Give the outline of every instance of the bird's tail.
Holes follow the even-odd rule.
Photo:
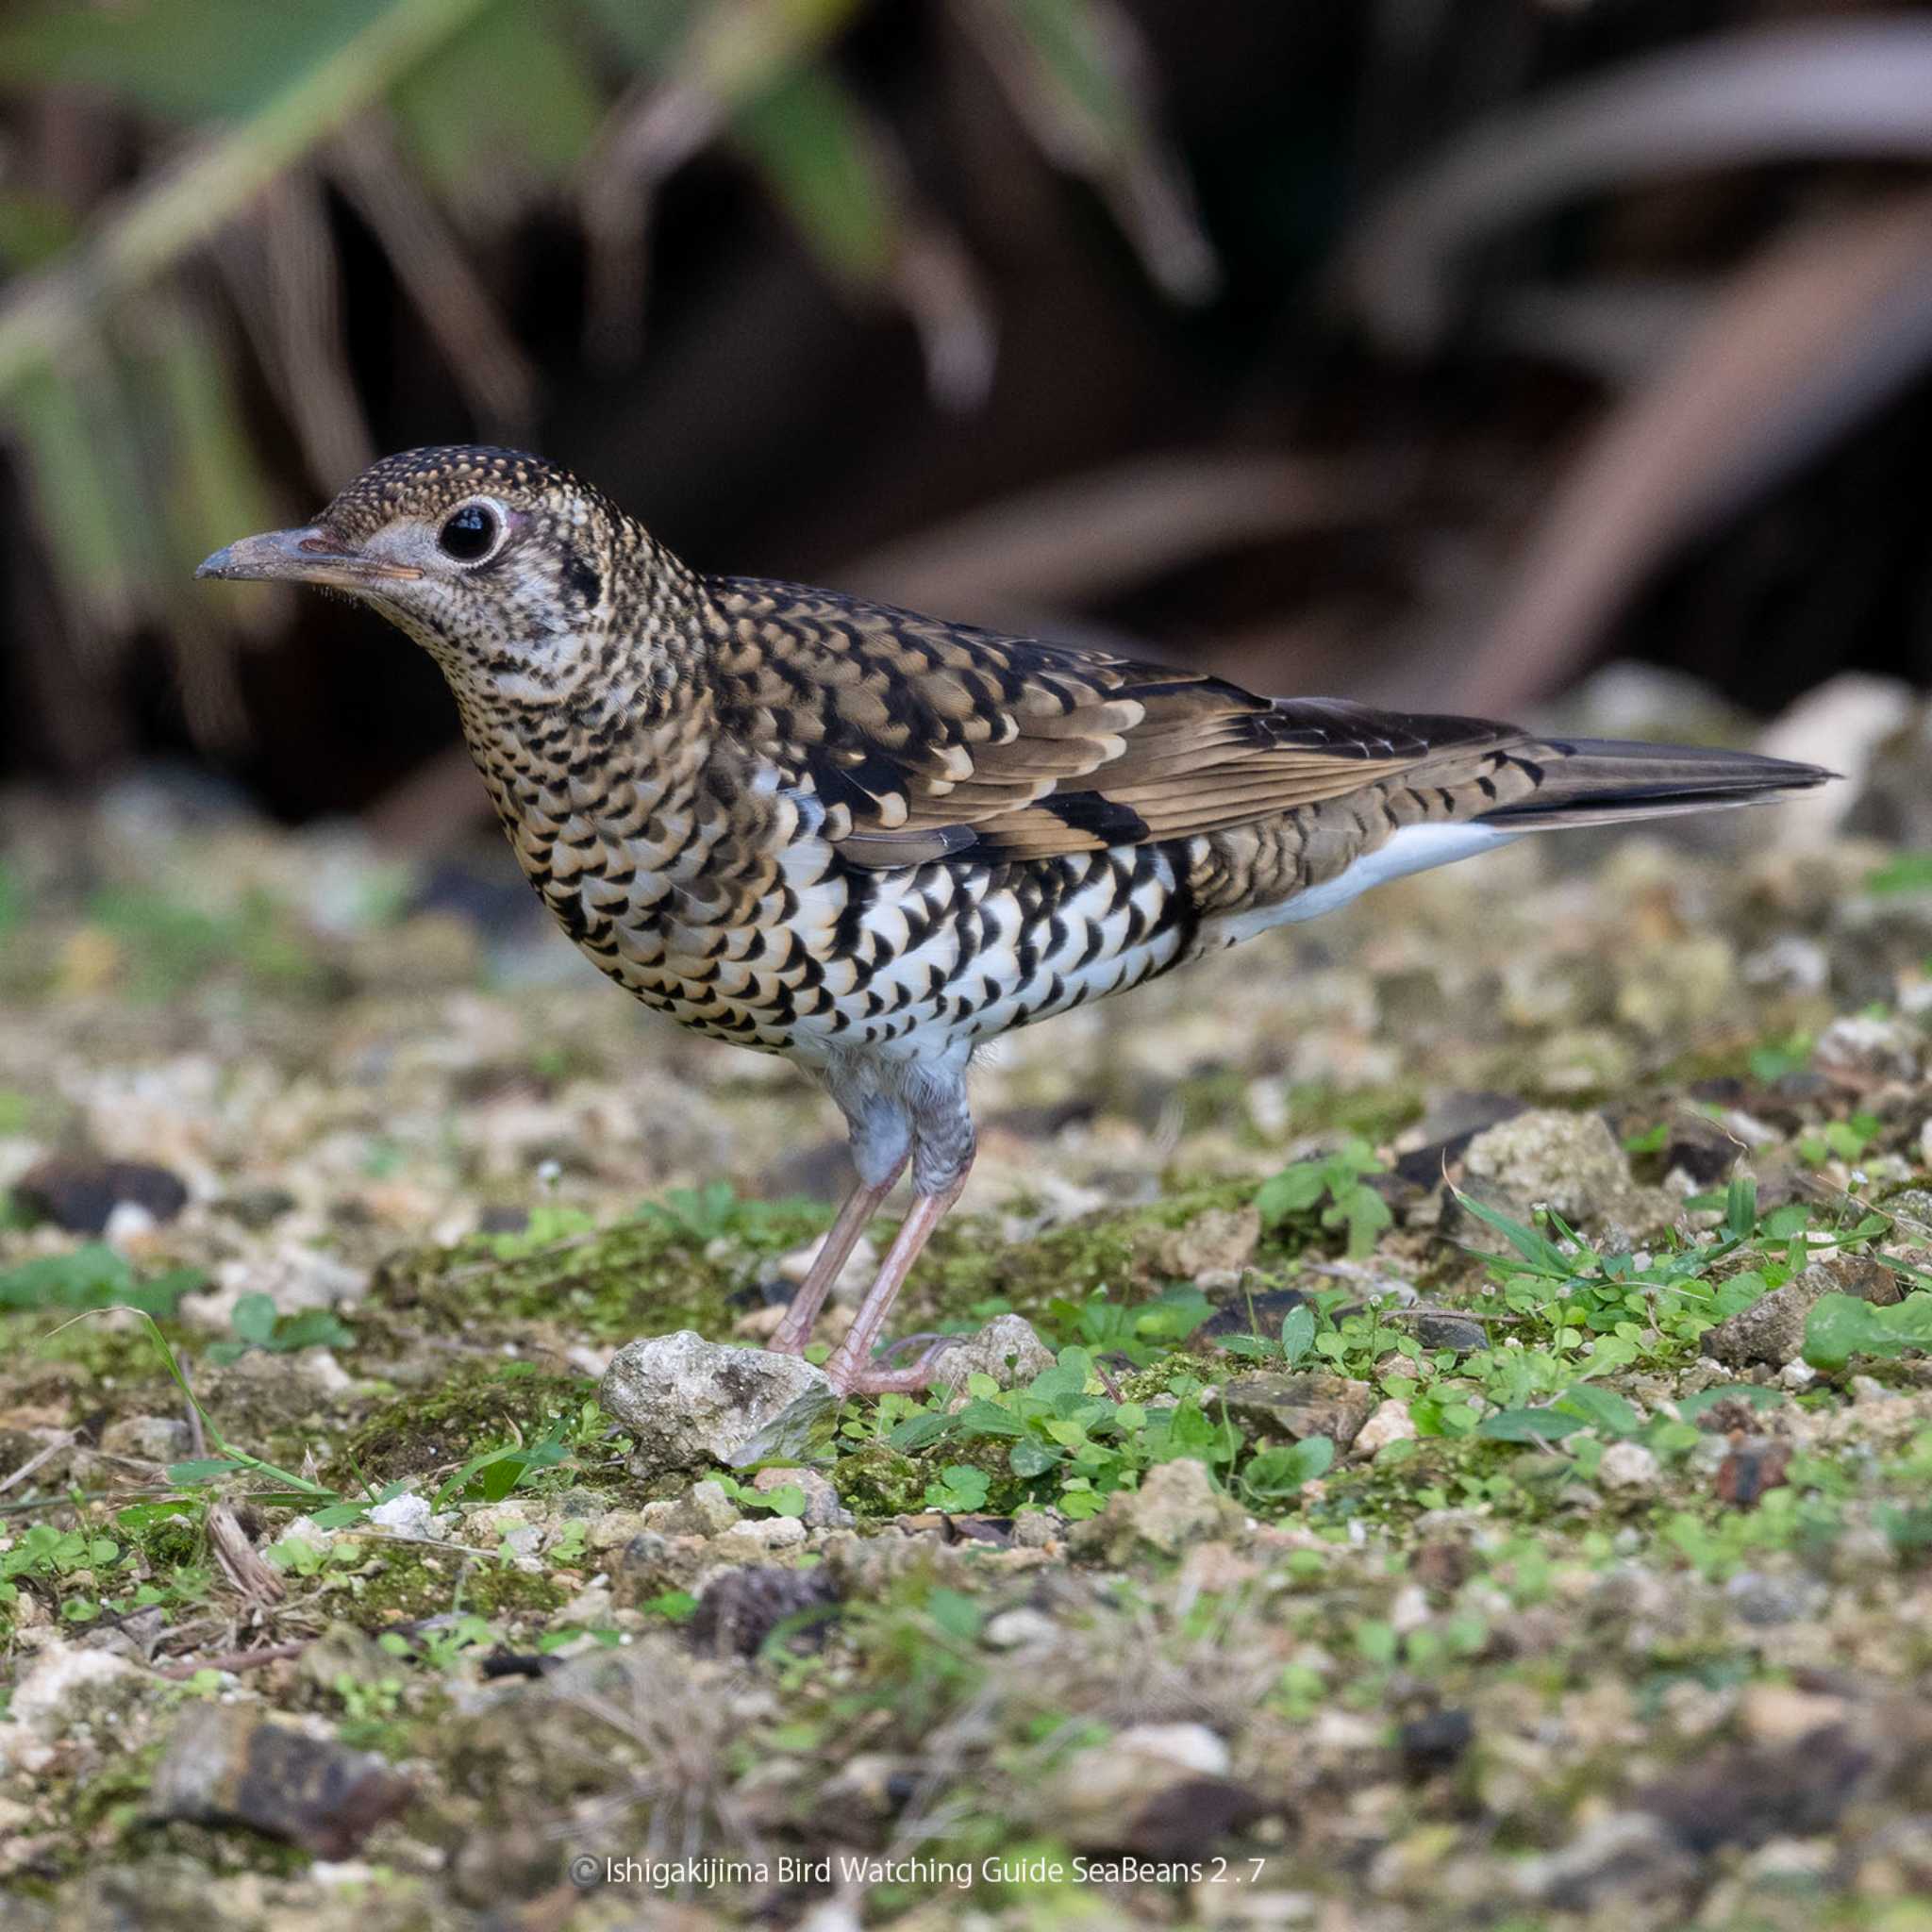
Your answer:
[[[1775,803],[1840,775],[1822,767],[1731,750],[1607,740],[1550,739],[1527,744],[1516,758],[1535,766],[1541,777],[1526,796],[1475,816],[1474,822],[1509,831],[1599,825],[1732,807]]]

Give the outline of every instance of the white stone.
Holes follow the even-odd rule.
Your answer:
[[[1660,1476],[1660,1466],[1653,1452],[1641,1444],[1629,1441],[1617,1441],[1606,1449],[1598,1468],[1597,1478],[1605,1489],[1625,1491],[1648,1489],[1655,1486]]]
[[[1406,1403],[1396,1398],[1384,1399],[1372,1413],[1355,1438],[1350,1450],[1351,1459],[1369,1460],[1391,1441],[1417,1440],[1418,1430]]]
[[[600,1405],[631,1433],[636,1444],[630,1466],[639,1474],[729,1463],[734,1454],[795,1401],[814,1393],[832,1400],[831,1383],[823,1370],[795,1357],[718,1344],[688,1330],[631,1343],[619,1351],[600,1386]]]
[[[86,1704],[117,1702],[151,1680],[125,1658],[105,1650],[62,1647],[47,1653],[26,1673],[14,1690],[9,1713],[12,1724],[39,1737],[53,1740],[80,1720],[81,1708]]]
[[[397,1535],[424,1539],[435,1536],[434,1522],[429,1501],[414,1492],[403,1492],[392,1497],[370,1510],[367,1521],[373,1525]]]

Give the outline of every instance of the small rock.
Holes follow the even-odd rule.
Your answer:
[[[1848,1725],[1812,1727],[1792,1744],[1721,1746],[1642,1790],[1636,1802],[1660,1821],[1683,1848],[1704,1857],[1724,1845],[1757,1846],[1779,1836],[1808,1837],[1832,1830],[1846,1810],[1857,1803],[1880,1765],[1881,1741],[1869,1729],[1860,1737]]]
[[[336,1622],[304,1648],[297,1660],[298,1671],[309,1683],[325,1690],[334,1690],[343,1679],[367,1687],[397,1675],[398,1662],[369,1635],[349,1624]]]
[[[1374,1407],[1374,1391],[1368,1384],[1339,1375],[1277,1374],[1246,1374],[1225,1383],[1221,1396],[1230,1413],[1296,1440],[1325,1435],[1341,1450],[1356,1441]]]
[[[816,1649],[841,1600],[836,1581],[824,1567],[802,1571],[769,1565],[753,1565],[725,1572],[706,1586],[687,1628],[693,1648],[714,1656],[755,1656],[787,1620],[798,1619],[790,1641],[794,1649]]]
[[[686,1589],[705,1561],[705,1545],[689,1539],[674,1540],[647,1529],[632,1537],[618,1553],[610,1567],[612,1600],[621,1608],[634,1608],[649,1605],[667,1592]]]
[[[1451,1350],[1463,1354],[1486,1351],[1491,1346],[1488,1332],[1481,1324],[1455,1315],[1425,1313],[1415,1318],[1415,1340],[1425,1350]]]
[[[1803,1574],[1743,1571],[1730,1578],[1723,1588],[1726,1605],[1740,1621],[1757,1628],[1809,1622],[1823,1609],[1829,1589],[1821,1579]]]
[[[719,1345],[689,1330],[627,1344],[613,1359],[600,1388],[600,1405],[631,1431],[636,1444],[629,1467],[639,1477],[726,1462],[801,1397],[816,1395],[830,1403],[831,1386],[824,1371],[795,1357]]]
[[[733,1561],[757,1561],[768,1554],[786,1548],[795,1548],[807,1542],[808,1534],[803,1522],[796,1518],[774,1516],[741,1521],[713,1541],[708,1556],[723,1555]]]
[[[20,1679],[12,1694],[8,1720],[46,1740],[63,1737],[100,1715],[113,1721],[154,1681],[127,1660],[105,1651],[58,1645],[46,1650]]]
[[[1162,1271],[1174,1276],[1197,1281],[1205,1274],[1220,1279],[1238,1275],[1252,1259],[1261,1233],[1259,1210],[1251,1204],[1241,1207],[1205,1209],[1181,1228],[1165,1230],[1156,1244],[1155,1261]]]
[[[418,1494],[405,1491],[372,1508],[367,1520],[372,1524],[396,1535],[419,1539],[431,1539],[435,1533],[433,1513],[429,1500]]]
[[[147,1163],[78,1157],[55,1157],[38,1163],[11,1185],[14,1198],[26,1211],[69,1232],[101,1234],[117,1208],[128,1204],[142,1210],[156,1224],[176,1218],[189,1199],[186,1185],[167,1169]]]
[[[1353,1460],[1363,1461],[1370,1459],[1391,1441],[1417,1440],[1418,1430],[1406,1403],[1396,1398],[1388,1398],[1378,1405],[1356,1435],[1351,1451]]]
[[[1464,1755],[1474,1737],[1474,1722],[1467,1709],[1440,1709],[1403,1724],[1398,1734],[1398,1747],[1406,1775],[1418,1781],[1451,1769]]]
[[[397,1815],[412,1800],[412,1787],[379,1758],[269,1721],[246,1707],[198,1704],[183,1713],[154,1773],[147,1812],[155,1821],[182,1820],[213,1824],[239,1824],[332,1859],[351,1855],[375,1825]]]
[[[1537,1108],[1482,1131],[1472,1140],[1463,1157],[1467,1176],[1506,1196],[1519,1210],[1544,1204],[1572,1224],[1591,1219],[1632,1185],[1626,1156],[1604,1121],[1596,1114]]]
[[[127,1415],[106,1426],[99,1444],[103,1453],[165,1464],[186,1459],[192,1451],[192,1436],[186,1423],[172,1417]]]
[[[1714,1489],[1720,1499],[1737,1507],[1754,1507],[1769,1489],[1785,1485],[1792,1452],[1790,1444],[1760,1437],[1747,1438],[1729,1446],[1714,1474]]]
[[[1848,1708],[1841,1698],[1803,1691],[1790,1685],[1761,1681],[1748,1685],[1740,1697],[1739,1717],[1743,1731],[1756,1743],[1777,1746],[1791,1745],[1817,1731],[1844,1722]]]
[[[1220,1307],[1194,1333],[1195,1341],[1207,1341],[1228,1335],[1252,1335],[1270,1340],[1278,1339],[1287,1316],[1308,1302],[1306,1294],[1297,1289],[1273,1289],[1242,1294]]]
[[[1049,1615],[1029,1606],[1021,1606],[998,1613],[988,1620],[981,1632],[981,1640],[990,1649],[1008,1651],[1038,1647],[1055,1641],[1059,1628]]]
[[[1057,1512],[1049,1509],[1024,1509],[1013,1518],[1012,1541],[1016,1547],[1037,1549],[1047,1548],[1058,1542],[1065,1529],[1065,1523]]]
[[[1159,1464],[1146,1473],[1138,1490],[1115,1491],[1101,1515],[1077,1524],[1068,1539],[1075,1549],[1101,1553],[1108,1561],[1121,1562],[1149,1551],[1167,1557],[1178,1555],[1187,1544],[1239,1530],[1246,1522],[1242,1510],[1215,1488],[1205,1463],[1185,1457]]]
[[[1701,1339],[1700,1347],[1718,1361],[1737,1366],[1758,1362],[1779,1368],[1800,1357],[1809,1308],[1826,1293],[1844,1293],[1881,1307],[1895,1304],[1902,1293],[1892,1271],[1863,1257],[1840,1256],[1814,1262],[1794,1279],[1717,1324]]]
[[[717,1481],[709,1479],[698,1481],[667,1513],[660,1527],[669,1535],[690,1535],[708,1538],[722,1535],[741,1523],[741,1512]]]
[[[1020,1386],[1055,1366],[1056,1358],[1028,1322],[1014,1313],[999,1315],[979,1331],[947,1346],[935,1361],[935,1379],[961,1389],[971,1374],[988,1374],[1004,1389]]]
[[[1641,1491],[1654,1488],[1661,1475],[1660,1466],[1655,1453],[1641,1444],[1631,1441],[1617,1441],[1606,1448],[1599,1463],[1597,1479],[1604,1488],[1614,1491]]]
[[[1801,1391],[1810,1386],[1817,1378],[1817,1371],[1801,1359],[1786,1363],[1779,1372],[1777,1380],[1782,1387],[1794,1391]]]
[[[279,1187],[261,1187],[241,1191],[213,1203],[215,1209],[250,1231],[260,1232],[298,1206],[296,1196]],[[527,1217],[519,1209],[516,1227],[521,1227]],[[491,1231],[486,1214],[483,1231]]]
[[[1740,1140],[1716,1120],[1680,1108],[1671,1114],[1662,1158],[1663,1172],[1682,1174],[1695,1191],[1710,1190],[1725,1180],[1743,1150]]]
[[[1556,1852],[1521,1860],[1509,1874],[1516,1891],[1526,1900],[1559,1910],[1587,1911],[1603,1905],[1660,1898],[1677,1890],[1695,1875],[1691,1860],[1658,1819],[1645,1812],[1613,1812],[1591,1823],[1568,1845]]]
[[[1223,1835],[1256,1808],[1252,1794],[1228,1778],[1229,1752],[1221,1736],[1199,1724],[1151,1724],[1127,1727],[1106,1743],[1076,1752],[1065,1764],[1045,1800],[1049,1820],[1058,1834],[1076,1846],[1177,1857]]]
[[[1848,1014],[1832,1021],[1819,1037],[1811,1056],[1814,1069],[1838,1085],[1860,1091],[1891,1081],[1915,1082],[1923,1059],[1924,1036],[1917,1027],[1900,1019],[1864,1014]]]

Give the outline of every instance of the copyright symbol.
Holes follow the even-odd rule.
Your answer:
[[[593,1856],[584,1855],[572,1859],[567,1869],[570,1881],[580,1890],[589,1889],[598,1877],[601,1870],[600,1861]]]

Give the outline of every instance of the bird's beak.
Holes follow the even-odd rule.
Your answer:
[[[209,556],[196,570],[196,578],[299,582],[365,591],[390,581],[419,579],[425,573],[418,569],[365,556],[316,525],[247,537]]]

